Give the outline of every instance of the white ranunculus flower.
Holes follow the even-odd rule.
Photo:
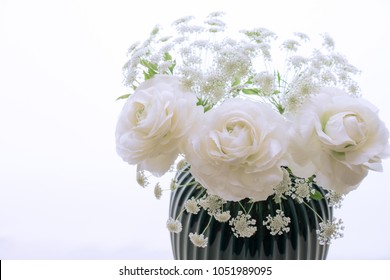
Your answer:
[[[164,75],[157,75],[152,78],[142,83],[126,102],[120,114],[116,129],[116,149],[118,154],[122,159],[130,164],[138,164],[139,170],[146,170],[157,176],[163,175],[170,167],[174,162],[182,148],[183,142],[187,137],[187,133],[203,111],[201,107],[196,106],[196,96],[192,93],[182,89],[179,77]]]
[[[274,192],[274,187],[283,180],[283,172],[280,166],[284,164],[284,157],[288,144],[288,138],[286,132],[286,123],[283,117],[268,104],[235,98],[226,101],[219,106],[207,111],[203,123],[192,133],[186,153],[186,159],[191,165],[191,174],[212,194],[217,195],[226,200],[238,201],[244,198],[251,198],[256,201],[264,200]]]
[[[305,177],[315,174],[317,178],[317,183],[323,187],[344,194],[356,188],[367,175],[369,170],[382,171],[381,159],[388,156],[389,146],[388,140],[389,133],[383,122],[379,119],[376,108],[366,100],[352,97],[346,93],[336,88],[323,88],[315,95],[305,102],[294,120],[295,130],[292,137],[293,143],[290,150],[293,159],[297,165],[293,164],[290,165],[294,174]]]

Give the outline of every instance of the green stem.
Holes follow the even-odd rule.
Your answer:
[[[183,208],[178,215],[176,219],[177,221],[183,213],[184,213],[185,209],[186,208]]]
[[[256,202],[252,202],[250,207],[248,211],[248,213],[250,213],[255,203]]]
[[[314,215],[315,213],[316,215],[321,221],[322,222],[324,222],[324,219],[313,209],[310,205],[303,201],[303,202],[309,209],[313,211]]]
[[[206,192],[206,189],[204,189],[194,198],[198,199],[203,196]]]
[[[206,189],[203,190],[203,191],[198,194],[195,198],[195,199],[199,199],[206,191]],[[182,214],[184,213],[185,209],[185,207],[183,207],[183,208],[179,214],[176,219],[179,219]]]
[[[210,226],[212,218],[214,217],[212,216],[210,216],[210,218],[208,222],[208,223],[205,228],[202,232],[201,234],[204,234],[208,227]]]
[[[245,215],[247,215],[247,212],[245,208],[241,203],[242,202],[238,201],[239,204],[243,211],[244,211]]]

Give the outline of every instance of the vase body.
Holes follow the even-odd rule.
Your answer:
[[[305,260],[326,259],[328,251],[328,245],[320,245],[317,239],[316,231],[319,227],[320,220],[317,214],[325,220],[332,219],[332,208],[328,206],[326,199],[318,200],[311,199],[307,204],[318,213],[316,214],[305,205],[297,202],[290,197],[281,201],[285,216],[290,217],[291,221],[289,225],[290,231],[281,235],[271,235],[269,230],[261,223],[269,214],[274,215],[281,205],[275,202],[271,196],[265,201],[256,202],[249,213],[256,221],[257,230],[254,235],[248,238],[234,236],[231,227],[228,222],[222,224],[213,218],[207,228],[211,216],[203,209],[197,214],[191,214],[184,211],[178,218],[182,225],[182,231],[178,233],[171,233],[171,240],[173,255],[176,260],[231,260],[235,259],[250,260]],[[180,187],[172,192],[170,203],[170,217],[176,218],[184,207],[185,202],[193,197],[199,197],[204,190],[193,186],[194,179],[187,168],[177,173],[177,182]],[[204,248],[194,246],[189,237],[189,233],[201,233],[207,227],[204,236],[208,238],[208,245]],[[238,202],[227,202],[224,206],[224,210],[229,210],[231,215],[235,216],[241,209]],[[319,186],[312,186],[325,196],[325,192]]]

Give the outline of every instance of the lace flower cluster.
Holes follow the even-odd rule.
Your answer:
[[[275,214],[268,214],[260,224],[251,216],[252,210],[256,202],[247,199],[237,202],[241,209],[233,217],[227,205],[227,201],[216,195],[209,195],[205,189],[197,182],[189,184],[202,189],[198,198],[192,197],[184,203],[184,208],[176,218],[170,217],[167,222],[167,227],[170,232],[175,233],[180,233],[182,228],[180,221],[180,217],[185,211],[189,214],[196,215],[203,210],[210,216],[208,225],[203,229],[201,233],[190,233],[189,238],[194,245],[203,248],[207,246],[207,239],[204,235],[209,226],[212,218],[221,223],[228,223],[234,236],[238,238],[248,238],[254,235],[257,231],[259,226],[265,226],[269,231],[271,235],[281,235],[290,231],[289,225],[291,221],[291,217],[287,217],[283,211],[281,202],[288,198],[293,199],[296,203],[305,205],[311,211],[313,211],[319,220],[319,227],[317,231],[318,241],[320,245],[329,245],[333,239],[342,237],[344,228],[341,219],[325,219],[320,215],[316,211],[309,203],[312,200],[317,200],[326,199],[329,206],[340,206],[341,202],[343,196],[337,195],[334,191],[328,192],[324,196],[314,188],[315,178],[313,177],[306,179],[294,176],[288,168],[283,167],[284,178],[281,183],[275,187],[275,193],[272,198],[280,208],[275,210]],[[179,166],[185,169],[189,166],[183,166],[180,162]],[[188,187],[189,185],[180,185],[178,187]],[[184,170],[177,170],[179,172]]]

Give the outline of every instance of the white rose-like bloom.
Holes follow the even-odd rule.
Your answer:
[[[318,184],[325,188],[344,195],[357,187],[366,176],[369,170],[382,171],[381,159],[388,156],[389,146],[388,141],[389,133],[384,123],[379,119],[376,108],[366,100],[359,98],[355,98],[336,88],[322,88],[319,93],[313,96],[305,102],[294,120],[295,130],[292,137],[293,143],[290,150],[293,159],[298,165],[291,164],[290,167],[295,175],[306,177],[315,174]]]
[[[120,114],[116,129],[116,149],[118,154],[122,159],[130,164],[138,164],[139,170],[146,170],[157,176],[163,175],[170,167],[174,162],[180,152],[185,139],[194,122],[199,119],[200,114],[204,114],[202,108],[196,105],[197,100],[195,95],[191,92],[186,91],[182,88],[179,77],[164,75],[157,75],[152,78],[142,83],[130,97],[125,104]]]
[[[256,201],[264,200],[274,192],[274,187],[283,180],[283,172],[281,167],[288,144],[288,138],[286,132],[286,123],[283,117],[268,104],[242,99],[234,98],[227,101],[205,113],[204,121],[193,133],[187,147],[186,158],[191,165],[191,172],[195,179],[207,189],[209,194],[214,194],[226,200],[237,201],[246,198],[250,198]]]

